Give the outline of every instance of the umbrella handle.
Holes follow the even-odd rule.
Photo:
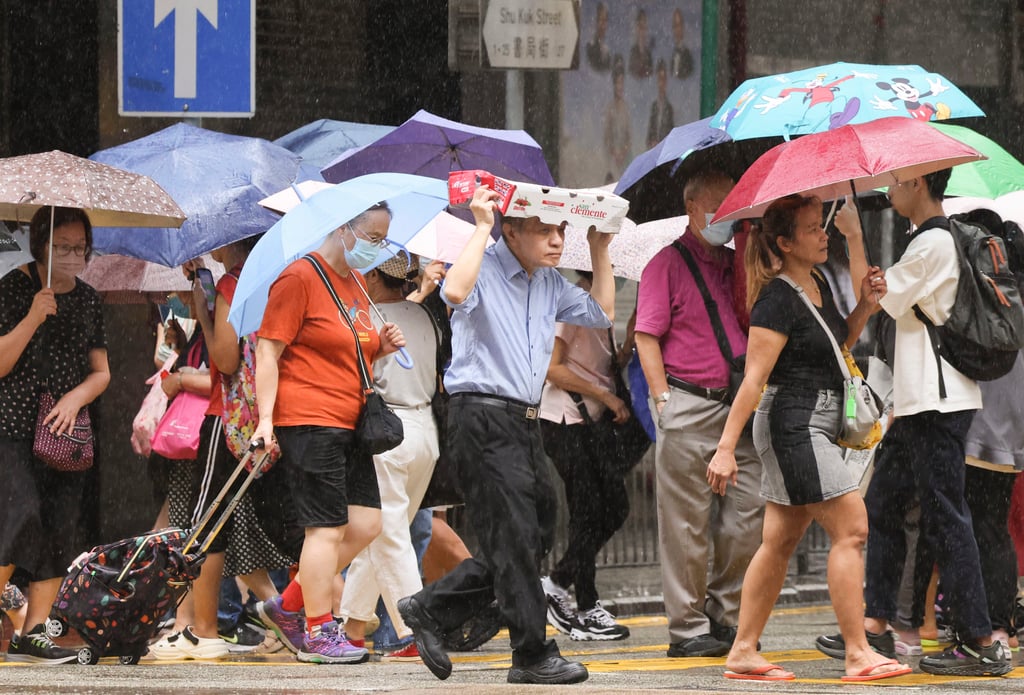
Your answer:
[[[406,349],[407,348],[401,347],[395,357],[396,362],[405,369],[412,369],[414,365],[412,358]]]
[[[399,349],[395,359],[399,365],[406,369],[412,369],[414,365],[412,358],[406,349],[403,347]],[[383,325],[389,322],[372,300],[366,290],[357,279],[356,284],[366,298],[370,306]]]
[[[864,227],[862,213],[857,197],[857,192],[855,186],[854,181],[850,179],[851,199],[851,203],[853,204],[858,216],[858,220],[861,224],[862,232],[862,242],[865,254],[866,261],[869,268],[872,264],[872,260],[869,246],[867,242],[867,238],[863,231]]]

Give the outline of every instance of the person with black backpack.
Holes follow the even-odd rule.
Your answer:
[[[961,282],[971,280],[963,270],[961,254],[940,204],[951,173],[948,169],[900,181],[887,189],[893,208],[912,222],[916,230],[899,261],[885,272],[889,292],[880,300],[884,310],[895,319],[896,330],[894,362],[894,422],[880,446],[871,483],[865,498],[869,521],[866,568],[865,626],[871,642],[884,637],[897,617],[897,600],[905,554],[904,518],[916,494],[920,501],[924,541],[936,551],[942,583],[955,608],[956,643],[940,654],[923,657],[919,666],[926,673],[975,676],[1004,675],[1012,669],[1007,649],[993,639],[971,516],[964,499],[965,439],[975,413],[983,404],[978,382],[957,370],[933,348],[932,332],[918,316],[915,307],[934,325],[941,326],[950,319]]]

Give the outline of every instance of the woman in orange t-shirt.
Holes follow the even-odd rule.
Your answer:
[[[305,259],[292,263],[273,284],[260,330],[256,358],[256,388],[260,420],[253,437],[268,442],[276,434],[283,453],[281,464],[291,493],[294,519],[305,531],[298,576],[280,596],[259,604],[260,615],[302,662],[337,663],[365,661],[367,650],[351,645],[332,616],[332,583],[337,574],[379,534],[381,526],[380,497],[372,456],[355,445],[354,432],[364,400],[355,349],[360,348],[367,364],[402,347],[406,343],[397,325],[386,323],[379,334],[373,327],[359,269],[371,265],[385,241],[392,213],[383,202],[367,210],[332,232],[314,254],[349,313],[355,332],[345,321],[315,269]],[[305,606],[305,621],[299,612]]]

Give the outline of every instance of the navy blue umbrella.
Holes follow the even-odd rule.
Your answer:
[[[179,123],[140,139],[95,153],[90,159],[151,177],[171,195],[188,217],[180,229],[94,228],[94,248],[99,253],[131,256],[173,267],[224,245],[265,231],[275,224],[279,217],[257,204],[262,199],[290,185],[298,174],[299,156],[264,139],[225,134]]]
[[[752,162],[780,138],[765,138],[735,143],[723,130],[711,127],[709,117],[673,129],[661,142],[632,160],[616,185],[614,192],[630,201],[629,218],[638,224],[686,214],[683,190],[688,179],[699,171],[717,170],[738,179]]]

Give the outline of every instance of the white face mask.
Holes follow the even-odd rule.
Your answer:
[[[701,233],[704,239],[712,246],[723,246],[733,238],[733,225],[732,221],[724,221],[711,224],[711,221],[715,213],[705,213],[705,226]]]
[[[78,257],[72,254],[66,257],[54,257],[52,267],[53,271],[58,272],[69,277],[76,277],[84,271],[86,266],[86,261],[84,257]]]

